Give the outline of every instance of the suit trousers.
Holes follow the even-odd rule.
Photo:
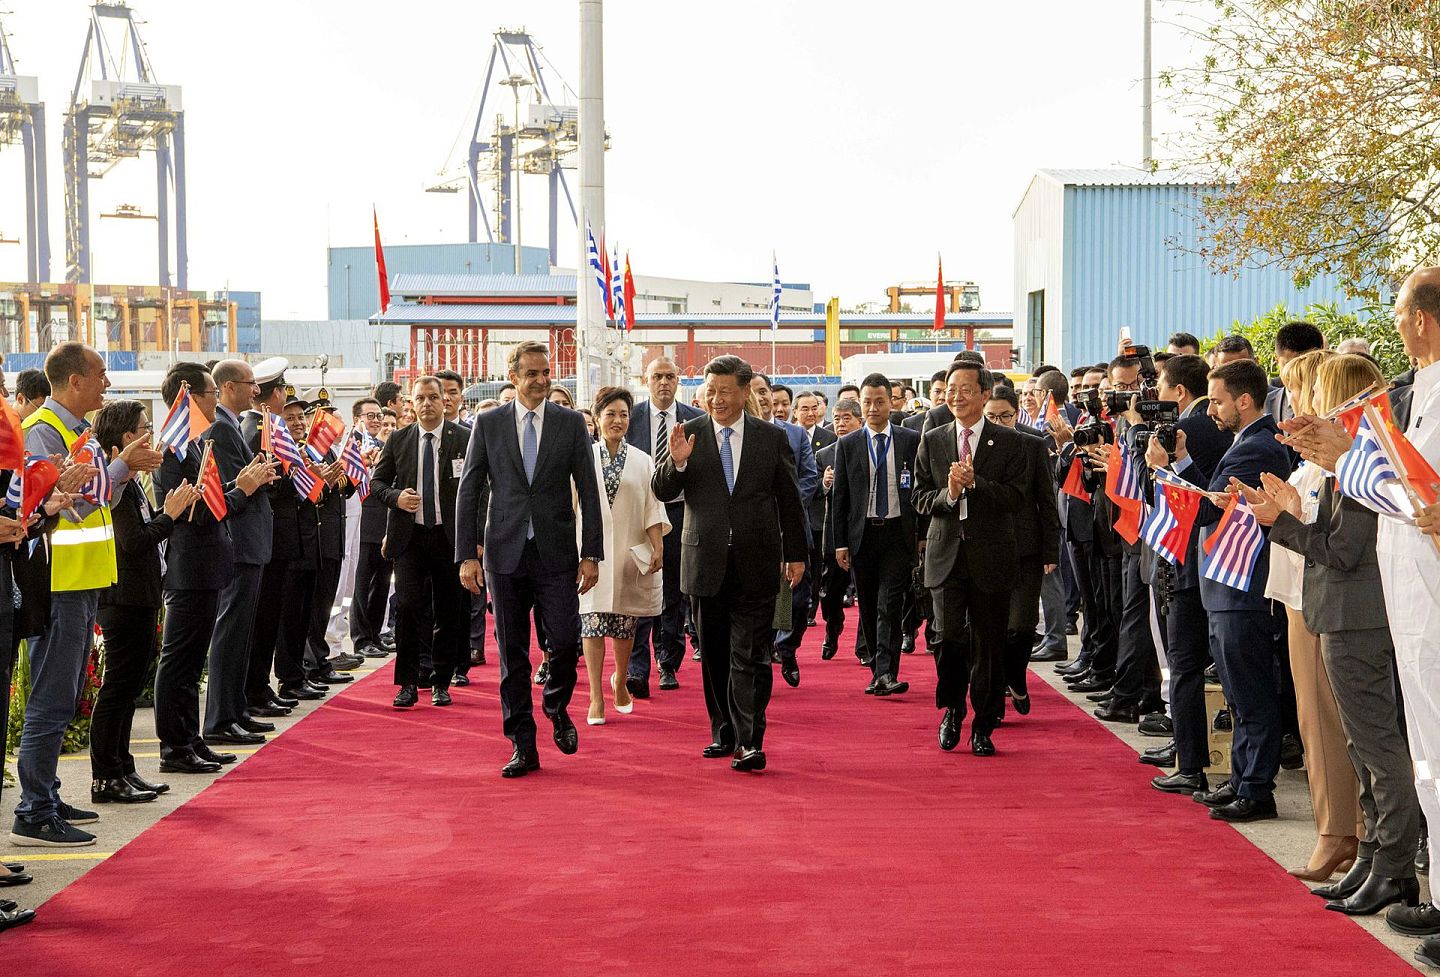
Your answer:
[[[458,590],[463,605],[462,624],[466,633],[466,639],[458,650],[453,665],[454,676],[467,676],[472,665],[470,651],[477,650],[483,654],[485,647],[485,638],[487,613],[486,608],[487,594],[482,584],[481,594],[475,596],[462,587]]]
[[[1122,571],[1122,556],[1107,556],[1098,544],[1091,543],[1088,548],[1090,564],[1090,581],[1094,603],[1095,617],[1089,628],[1093,653],[1090,663],[1093,670],[1102,675],[1113,675],[1118,663],[1120,616],[1123,602]]]
[[[1359,848],[1359,855],[1373,857],[1373,872],[1387,878],[1408,878],[1414,875],[1414,855],[1420,833],[1420,812],[1411,757],[1397,723],[1397,705],[1394,693],[1395,656],[1389,628],[1324,633],[1321,637],[1322,655],[1339,706],[1351,759],[1360,782],[1360,803],[1364,813],[1364,831]]]
[[[261,583],[264,568],[260,565],[236,563],[231,581],[219,592],[218,613],[210,649],[204,729],[206,733],[213,733],[238,722],[245,716],[248,667]]]
[[[1209,752],[1206,710],[1204,702],[1204,672],[1210,660],[1209,626],[1198,586],[1173,591],[1170,597],[1166,619],[1167,649],[1170,672],[1169,702],[1177,753],[1177,770],[1186,773],[1199,773],[1208,766]]]
[[[937,675],[936,708],[955,710],[958,722],[965,717],[967,692],[975,713],[971,733],[990,734],[1002,718],[1004,705],[1004,649],[1010,602],[1009,591],[982,591],[969,576],[964,549],[966,542],[961,542],[954,566],[941,587],[932,589],[936,620],[941,639],[935,658]]]
[[[1272,797],[1278,768],[1282,735],[1281,683],[1277,649],[1279,630],[1277,618],[1268,610],[1222,610],[1208,612],[1211,648],[1233,719],[1232,772],[1230,780],[1239,795],[1259,802]]]
[[[1070,557],[1074,590],[1077,597],[1076,605],[1083,616],[1079,626],[1080,648],[1078,659],[1088,665],[1095,659],[1097,637],[1103,638],[1104,629],[1097,603],[1097,598],[1091,570],[1092,566],[1091,553],[1092,543],[1069,540],[1064,548]]]
[[[150,666],[157,658],[157,610],[151,607],[129,606],[105,606],[97,611],[97,620],[104,636],[105,658],[104,678],[92,715],[90,754],[93,779],[118,779],[135,772],[135,761],[129,750],[136,700],[144,689]]]
[[[377,644],[384,628],[386,605],[390,590],[393,562],[383,557],[380,543],[360,542],[358,551],[354,590],[350,614],[350,633],[355,650]]]
[[[189,750],[200,737],[199,684],[216,623],[220,592],[216,590],[166,590],[164,594],[165,616],[161,652],[155,683],[155,720],[162,753]]]
[[[1045,576],[1039,554],[1017,557],[1017,585],[1010,595],[1003,666],[1004,681],[1007,688],[1020,697],[1027,695],[1029,657],[1033,647],[1033,637],[1039,617],[1039,601]]]
[[[662,577],[662,613],[653,617],[642,617],[637,620],[636,633],[627,672],[628,676],[647,681],[651,671],[652,654],[656,665],[677,672],[685,656],[685,614],[686,600],[680,589],[681,543],[684,507],[683,503],[665,505],[672,528],[662,539],[663,558]]]
[[[318,677],[328,673],[332,667],[327,663],[332,651],[326,637],[334,607],[342,571],[342,560],[322,557],[315,578],[314,590],[304,643],[305,672],[307,676]]]
[[[281,609],[278,635],[274,647],[274,668],[276,680],[282,688],[291,688],[303,684],[307,676],[306,647],[316,585],[316,569],[303,561],[288,561],[283,582],[285,594]]]
[[[395,674],[396,686],[418,685],[421,674],[421,656],[427,652],[432,663],[432,684],[434,688],[448,688],[454,673],[454,663],[463,646],[468,645],[468,604],[462,599],[453,544],[449,544],[443,527],[416,525],[408,546],[395,559],[396,591],[400,595]]]
[[[717,594],[694,598],[693,612],[702,656],[702,680],[713,741],[727,746],[763,749],[767,708],[773,688],[773,668],[771,663],[772,629],[776,598],[774,589],[758,595],[745,591],[745,578],[758,572],[754,565],[739,563],[734,546],[728,550],[726,575]]]
[[[902,618],[905,592],[909,589],[914,562],[914,547],[904,531],[901,518],[896,517],[878,525],[866,522],[859,550],[862,555],[853,563],[861,628],[867,647],[874,650],[872,670],[874,677],[889,676],[893,681],[898,677]]]
[[[536,738],[530,667],[530,621],[533,608],[538,635],[541,618],[545,621],[551,664],[542,697],[542,712],[553,721],[566,712],[575,688],[580,650],[579,602],[574,573],[547,571],[541,564],[536,539],[527,540],[518,565],[514,573],[502,574],[487,571],[486,578],[494,614],[500,669],[500,689],[504,735],[519,749],[534,750]]]
[[[808,626],[811,604],[812,575],[807,562],[801,581],[792,590],[791,619],[789,629],[778,630],[775,636],[774,646],[784,660],[793,660]]]
[[[1159,661],[1150,624],[1150,589],[1141,576],[1141,554],[1126,552],[1121,559],[1121,598],[1118,634],[1118,649],[1113,707],[1158,707],[1161,699]]]
[[[1044,623],[1043,628],[1044,637],[1040,646],[1045,651],[1062,651],[1068,658],[1068,643],[1066,633],[1066,627],[1068,620],[1066,612],[1065,579],[1062,569],[1058,568],[1042,578],[1040,599]],[[1062,543],[1060,560],[1063,568],[1066,558]]]
[[[1288,635],[1288,652],[1295,684],[1300,734],[1304,745],[1306,774],[1318,833],[1323,836],[1360,838],[1365,836],[1365,822],[1360,803],[1359,766],[1352,763],[1340,709],[1321,653],[1321,638],[1308,630],[1301,611],[1287,607]],[[1395,701],[1393,684],[1389,697],[1393,707]],[[1398,718],[1392,725],[1398,735]]]

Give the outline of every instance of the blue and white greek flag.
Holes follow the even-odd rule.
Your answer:
[[[1342,493],[1373,506],[1379,511],[1399,515],[1402,511],[1386,489],[1388,482],[1400,483],[1400,476],[1385,454],[1381,444],[1367,417],[1362,416],[1357,427],[1354,444],[1340,459],[1336,467],[1337,483]]]
[[[600,296],[600,305],[602,309],[606,308],[609,295],[609,287],[608,278],[591,225],[587,219],[586,226],[588,262],[595,275],[596,281]]]
[[[617,243],[612,261],[612,267],[611,288],[613,304],[613,318],[618,323],[623,323],[625,319],[625,305],[622,273],[619,258],[618,244]]]
[[[771,306],[771,332],[778,332],[780,315],[780,302],[782,290],[782,286],[778,270],[778,263],[772,253],[773,277],[773,288]]]

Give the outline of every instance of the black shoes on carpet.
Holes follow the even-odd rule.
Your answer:
[[[533,748],[525,749],[517,747],[513,752],[510,760],[502,767],[501,776],[507,778],[517,778],[540,769],[538,754]]]

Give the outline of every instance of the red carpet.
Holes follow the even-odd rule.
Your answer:
[[[931,659],[907,655],[908,696],[878,701],[861,695],[866,673],[848,655],[821,663],[817,637],[802,651],[803,685],[792,691],[776,678],[764,775],[741,775],[698,754],[709,738],[696,663],[685,661],[679,692],[662,693],[601,729],[585,727],[584,677],[571,714],[580,723],[581,753],[561,757],[542,717],[541,772],[511,783],[497,775],[510,750],[500,734],[495,664],[476,669],[477,685],[455,691],[455,706],[393,713],[388,668],[332,701],[45,905],[37,922],[0,939],[7,974],[41,975],[465,975],[1004,975],[1400,975],[1415,971],[1350,921],[1333,913],[1232,828],[1209,820],[1198,805],[1151,791],[1133,752],[1038,681],[1033,714],[1001,727],[993,760],[937,750]]]

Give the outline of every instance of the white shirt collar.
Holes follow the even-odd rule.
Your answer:
[[[893,440],[892,433],[892,425],[888,422],[884,429],[878,432],[872,430],[866,424],[865,428],[868,438],[873,440],[876,436],[883,435],[888,439]]]

